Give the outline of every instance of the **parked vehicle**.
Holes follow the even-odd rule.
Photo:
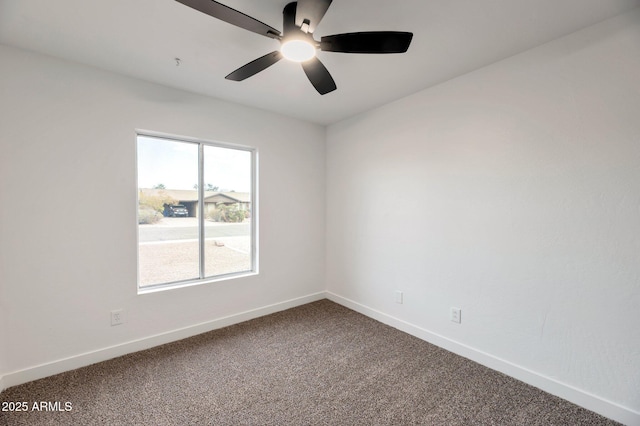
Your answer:
[[[189,213],[185,206],[183,205],[177,204],[179,205],[165,205],[164,211],[163,213],[165,217],[188,217]]]

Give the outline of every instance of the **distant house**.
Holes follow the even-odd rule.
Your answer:
[[[206,192],[204,200],[205,206],[207,209],[215,206],[219,204],[232,205],[236,204],[239,210],[250,210],[251,198],[251,194],[246,192],[217,192],[207,196],[208,192]]]
[[[139,190],[141,194],[148,196],[166,197],[174,200],[177,204],[181,204],[185,206],[189,213],[189,217],[198,217],[198,190],[180,190],[143,188]],[[205,191],[204,203],[206,212],[213,210],[218,204],[231,205],[237,205],[238,209],[247,211],[251,211],[251,194],[247,192],[219,192]]]

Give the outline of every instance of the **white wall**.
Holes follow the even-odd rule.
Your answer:
[[[640,11],[638,10],[329,127],[327,134],[327,288],[335,300],[476,359],[627,422],[640,422],[640,157]],[[462,308],[462,325],[449,321],[449,307]],[[404,304],[394,304],[394,291],[404,291]]]
[[[325,287],[334,299],[608,415],[631,422],[640,410],[640,224],[640,43],[640,13],[636,11],[328,128],[326,165],[323,127],[163,87],[0,45],[0,377],[6,386],[230,322],[322,297]],[[260,276],[140,296],[136,295],[135,152],[135,128],[257,146],[260,154]],[[109,327],[109,310],[126,308],[127,324]],[[462,307],[462,325],[450,323],[447,312],[450,306]],[[394,304],[395,290],[404,291],[404,305]],[[327,222],[323,213],[326,182]]]
[[[8,344],[6,337],[6,330],[8,330],[4,313],[6,308],[4,302],[5,299],[3,294],[4,290],[4,286],[0,280],[0,393],[5,387],[3,373],[7,370],[6,359],[7,357],[6,352]],[[3,259],[3,253],[0,248],[0,259]],[[0,235],[2,235],[2,226],[0,223]],[[5,267],[0,262],[0,268]],[[0,200],[2,200],[1,191],[0,193]]]
[[[48,57],[0,46],[0,185],[2,189],[0,207],[0,291],[4,337],[0,334],[4,357],[0,357],[0,376],[4,376],[6,386],[153,344],[323,297],[324,283],[324,127],[148,83]],[[197,138],[250,145],[258,148],[260,200],[260,274],[256,276],[138,296],[136,290],[136,219],[135,128]],[[120,308],[126,309],[126,324],[111,328],[109,311]],[[165,337],[155,335],[180,330]]]

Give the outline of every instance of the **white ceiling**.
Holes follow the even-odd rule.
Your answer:
[[[278,42],[230,25],[171,0],[0,0],[0,43],[40,52],[174,87],[323,124],[330,124],[466,73],[639,6],[639,0],[335,0],[315,33],[315,37],[346,32],[384,30],[414,32],[413,42],[406,54],[390,55],[361,55],[320,52],[318,56],[332,74],[339,89],[324,96],[319,95],[308,81],[299,64],[283,61],[242,82],[225,81],[224,76],[246,63],[278,48]],[[221,2],[278,29],[282,29],[282,10],[289,0],[222,0]],[[177,67],[175,57],[182,59]]]

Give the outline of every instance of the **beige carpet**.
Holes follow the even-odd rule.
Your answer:
[[[8,389],[0,395],[2,402],[26,401],[30,406],[27,412],[0,412],[0,425],[392,425],[416,424],[433,425],[612,425],[617,423],[368,318],[327,300],[317,302],[180,341]],[[71,402],[71,411],[31,411],[32,404],[39,401],[52,402],[51,408],[65,409],[64,402]]]

